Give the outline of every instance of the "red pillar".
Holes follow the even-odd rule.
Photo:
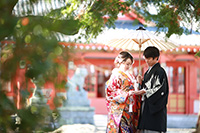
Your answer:
[[[197,89],[196,91],[197,86],[196,88],[197,82],[197,68],[196,70],[197,66],[196,67],[195,62],[191,62],[187,65],[186,74],[186,114],[193,114],[194,112],[194,100],[196,99]]]

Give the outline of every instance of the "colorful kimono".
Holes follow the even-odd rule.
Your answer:
[[[112,74],[106,85],[107,86],[105,90],[106,94],[107,105],[108,113],[108,120],[106,132],[109,133],[132,133],[136,132],[137,127],[138,123],[140,104],[140,97],[135,95],[131,96],[128,95],[128,92],[132,89],[134,90],[135,88],[130,86],[134,86],[135,79],[134,79],[133,75],[129,74],[126,74],[126,73],[119,70],[115,70]],[[132,107],[130,105],[131,103]]]

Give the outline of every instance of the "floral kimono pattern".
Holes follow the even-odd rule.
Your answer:
[[[107,82],[106,85],[107,87],[105,88],[107,105],[108,114],[107,133],[119,133],[117,132],[124,133],[136,132],[137,128],[139,114],[140,108],[140,97],[135,95],[131,96],[128,96],[129,89],[130,90],[135,88],[130,86],[134,86],[134,82],[135,80],[133,76],[133,75],[128,74],[128,75],[124,72],[118,70],[113,73],[112,74],[110,78]],[[131,109],[133,111],[130,111],[130,107]],[[130,105],[131,103],[132,107]]]

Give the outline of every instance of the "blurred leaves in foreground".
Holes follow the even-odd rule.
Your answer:
[[[101,0],[97,1],[89,0],[84,1],[80,0],[72,0],[68,1],[62,0],[0,0],[0,53],[1,55],[0,70],[0,132],[27,132],[52,130],[51,126],[52,117],[52,113],[60,114],[56,109],[61,103],[56,96],[54,100],[55,108],[51,110],[45,103],[41,104],[42,99],[44,99],[42,94],[36,97],[35,91],[41,91],[41,89],[46,82],[52,82],[56,90],[56,91],[65,87],[67,71],[67,63],[70,58],[69,53],[73,50],[65,46],[60,44],[57,35],[73,35],[82,31],[78,39],[85,38],[88,40],[98,35],[106,25],[110,27],[113,26],[118,14],[122,11],[125,12],[129,10],[130,2],[131,0],[126,2],[122,2],[118,0],[107,1]],[[30,99],[35,97],[36,103],[32,104]],[[108,16],[107,18],[103,16]]]

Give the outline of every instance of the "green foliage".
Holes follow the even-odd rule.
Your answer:
[[[1,85],[0,83],[0,87],[2,88],[0,91],[0,132],[9,132],[7,131],[11,130],[12,127],[10,126],[12,123],[11,115],[15,113],[17,112],[15,111],[17,111],[15,106],[13,104],[8,98],[5,94]]]
[[[117,15],[120,13],[118,12],[125,13],[129,11],[129,6],[131,5],[131,1],[123,2],[122,2],[118,0],[96,0],[98,1],[88,0],[84,1],[80,0],[70,0],[71,4],[68,4],[66,8],[61,12],[70,18],[73,17],[74,17],[80,21],[80,28],[83,32],[80,33],[80,38],[87,38],[85,39],[89,42],[91,38],[95,38],[101,32],[102,32],[105,27],[106,26],[110,27],[114,27],[114,23],[117,18]]]
[[[13,16],[12,12],[13,8],[17,1],[10,2],[6,2],[6,0],[0,1],[0,5],[5,4],[0,10],[0,40],[4,43],[1,43],[1,65],[0,63],[1,74],[0,76],[1,82],[0,84],[4,84],[13,79],[16,75],[16,71],[20,65],[26,66],[26,80],[31,79],[37,82],[37,86],[42,86],[46,81],[50,81],[55,82],[55,86],[58,88],[63,88],[63,81],[58,81],[57,77],[58,73],[66,75],[66,70],[63,66],[65,65],[61,63],[67,61],[69,57],[68,54],[68,49],[60,45],[54,35],[55,32],[59,32],[63,34],[72,35],[78,32],[79,26],[78,20],[60,20],[54,19],[47,15],[49,17],[35,16],[28,15],[30,16],[21,17]],[[23,121],[18,125],[20,132],[24,132],[41,131],[47,128],[47,123],[46,119],[51,116],[51,110],[46,106],[37,106],[33,105],[26,108],[26,100],[30,94],[25,91],[21,91],[21,96],[22,98],[20,104],[22,108],[17,110],[14,103],[16,99],[14,101],[7,98],[6,93],[2,90],[6,90],[8,89],[1,86],[0,92],[0,132],[13,132],[17,129],[17,125],[15,123],[15,118],[10,117],[15,114]],[[4,40],[5,37],[12,37],[14,40]],[[13,88],[15,93],[17,88]]]
[[[46,125],[50,116],[51,118],[51,113],[49,109],[45,106],[36,106],[34,105],[28,108],[21,109],[17,111],[18,116],[21,120],[20,124],[19,125],[19,132],[26,132],[37,131],[41,131],[45,129],[46,129],[47,124],[46,126],[45,123]]]
[[[160,29],[168,34],[165,35],[168,37],[169,37],[173,34],[177,34],[181,35],[183,32],[183,28],[179,26],[178,17],[178,16],[177,12],[174,12],[174,10],[170,8],[166,8],[165,5],[162,5],[160,8],[160,12],[156,15],[152,15],[152,17],[156,22],[160,22],[156,25],[158,26],[158,30]],[[159,17],[156,16],[161,16]],[[172,28],[169,27],[174,27]]]
[[[152,21],[156,23],[157,31],[162,30],[160,31],[164,31],[166,34],[169,38],[172,34],[176,34],[180,35],[184,33],[187,34],[191,34],[193,30],[194,31],[200,32],[199,30],[200,28],[200,1],[198,0],[153,0],[155,1],[149,0],[143,0],[135,3],[133,6],[137,13],[142,14],[146,20],[147,21]],[[151,9],[149,8],[153,8],[156,7],[155,9],[157,13],[155,14],[151,14]],[[187,28],[182,28],[185,27]]]
[[[196,57],[200,57],[200,51],[195,54]]]
[[[102,32],[105,26],[114,27],[114,23],[119,13],[125,13],[130,11],[130,7],[135,1],[134,10],[138,13],[143,15],[147,21],[154,21],[157,25],[158,30],[166,32],[168,37],[174,34],[190,33],[191,31],[187,29],[186,30],[180,27],[180,22],[186,22],[183,24],[188,24],[192,27],[194,22],[200,23],[200,7],[199,0],[172,0],[168,1],[154,0],[155,1],[147,0],[137,1],[131,0],[127,0],[124,2],[117,0],[68,0],[66,7],[62,6],[54,10],[47,12],[43,15],[33,15],[31,10],[32,8],[28,8],[28,12],[23,12],[21,16],[15,16],[13,13],[14,6],[20,1],[16,0],[0,0],[0,38],[1,44],[0,79],[1,79],[0,86],[0,131],[13,131],[16,127],[12,124],[13,122],[10,116],[16,113],[22,120],[20,128],[21,132],[31,132],[34,130],[45,130],[41,125],[46,125],[44,120],[50,116],[51,112],[46,106],[38,106],[34,105],[27,107],[23,104],[23,108],[17,110],[15,104],[5,94],[4,87],[7,82],[12,80],[16,76],[16,72],[19,67],[24,67],[26,70],[25,77],[26,81],[32,80],[36,83],[37,87],[42,87],[45,82],[49,81],[53,82],[56,89],[64,88],[65,82],[65,78],[67,72],[66,63],[70,58],[69,53],[70,49],[59,44],[59,41],[54,34],[60,33],[66,35],[73,35],[79,33],[79,37],[74,41],[79,41],[79,39],[84,38],[89,42],[91,38],[95,38],[98,34]],[[158,15],[150,14],[148,6],[150,3],[157,7]],[[21,91],[22,100],[24,104],[27,97],[30,95],[27,91]],[[31,0],[24,3],[31,7],[40,0]],[[57,107],[60,105],[62,98],[55,98],[54,101]],[[46,3],[51,3],[55,0],[47,0]],[[62,79],[57,78],[60,73]],[[66,2],[63,0],[59,0],[60,3]],[[25,90],[27,89],[27,83],[25,83]],[[17,88],[14,88],[16,93]]]
[[[32,80],[38,88],[42,87],[44,83],[48,81],[53,82],[56,89],[64,88],[66,75],[67,71],[66,67],[66,63],[70,58],[69,53],[70,49],[59,44],[59,42],[55,35],[55,34],[60,33],[66,35],[73,35],[82,31],[79,38],[83,37],[89,40],[92,38],[97,36],[103,29],[106,25],[110,27],[113,26],[118,14],[122,11],[123,13],[129,10],[127,7],[131,4],[127,2],[121,2],[117,0],[104,0],[92,1],[75,0],[67,1],[67,6],[58,8],[49,12],[45,11],[43,15],[33,15],[33,6],[38,3],[39,0],[29,0],[22,4],[23,6],[21,12],[18,16],[14,15],[13,10],[16,4],[17,4],[21,1],[15,0],[10,1],[6,0],[0,0],[0,44],[1,51],[0,72],[0,80],[1,78],[0,87],[0,131],[5,132],[13,132],[19,127],[19,132],[25,132],[40,131],[44,130],[46,124],[45,121],[51,114],[51,110],[45,106],[36,106],[35,104],[27,107],[25,102],[31,93],[27,91],[28,87],[28,81]],[[8,99],[4,90],[8,90],[6,83],[14,79],[20,67],[26,71],[24,75],[19,75],[25,78],[26,82],[22,86],[23,90],[20,91],[22,109],[16,109],[16,97],[12,100]],[[54,100],[56,108],[62,103],[63,98],[56,97]],[[21,123],[16,125],[14,120],[19,117],[21,119]],[[51,3],[55,0],[47,0],[46,3]],[[18,87],[14,87],[14,92],[17,92]],[[63,0],[58,0],[62,3],[66,1]],[[27,10],[22,10],[27,6],[28,6]],[[42,99],[42,95],[38,97]],[[57,77],[61,74],[60,78]]]
[[[18,1],[19,0],[6,1],[8,0],[1,0],[0,3],[0,40],[4,39],[6,37],[11,34],[12,34],[13,30],[14,32],[14,26],[15,28],[18,19],[11,14],[12,11],[14,7]]]

